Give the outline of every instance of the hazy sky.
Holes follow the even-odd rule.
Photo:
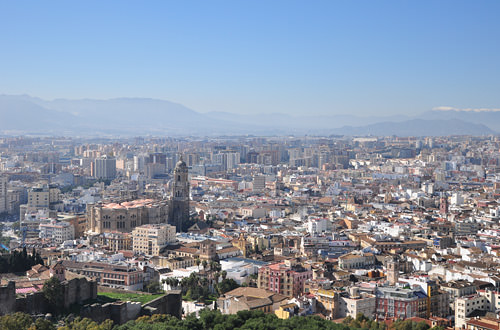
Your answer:
[[[28,94],[46,99],[72,98],[154,97],[181,103],[200,112],[223,111],[240,113],[271,112],[333,114],[337,113],[376,114],[414,114],[442,106],[461,108],[500,108],[500,1],[459,0],[403,1],[346,0],[342,1],[208,0],[198,1],[22,1],[0,0],[0,94]]]

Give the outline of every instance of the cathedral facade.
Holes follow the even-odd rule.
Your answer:
[[[109,232],[117,232],[130,233],[135,227],[147,224],[156,224],[167,223],[175,226],[177,232],[182,231],[183,223],[189,220],[189,191],[188,168],[186,164],[181,157],[174,170],[172,185],[172,195],[170,200],[158,200],[148,199],[128,201],[119,203],[109,203],[87,204],[87,231],[91,233],[98,234]]]

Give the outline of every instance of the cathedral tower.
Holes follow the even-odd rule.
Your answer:
[[[189,192],[188,169],[186,164],[181,157],[177,163],[173,173],[172,196],[170,210],[169,223],[176,226],[176,231],[181,232],[183,223],[189,220]]]

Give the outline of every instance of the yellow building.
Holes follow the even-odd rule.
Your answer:
[[[295,309],[297,306],[296,304],[290,303],[289,304],[281,305],[275,312],[275,314],[278,318],[283,319],[287,319],[293,316],[294,314]]]

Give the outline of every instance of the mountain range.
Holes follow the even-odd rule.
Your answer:
[[[482,135],[497,134],[500,130],[500,112],[478,112],[451,110],[445,111],[435,110],[424,112],[416,116],[399,116],[311,115],[293,116],[288,114],[272,113],[245,115],[223,112],[201,113],[174,102],[144,98],[120,98],[105,100],[84,99],[80,100],[57,99],[50,101],[24,95],[0,95],[0,134],[6,135],[35,134],[67,136],[91,136],[186,135],[208,136],[223,135],[303,135],[346,135],[365,136],[370,135],[385,136],[389,135],[408,136]]]

